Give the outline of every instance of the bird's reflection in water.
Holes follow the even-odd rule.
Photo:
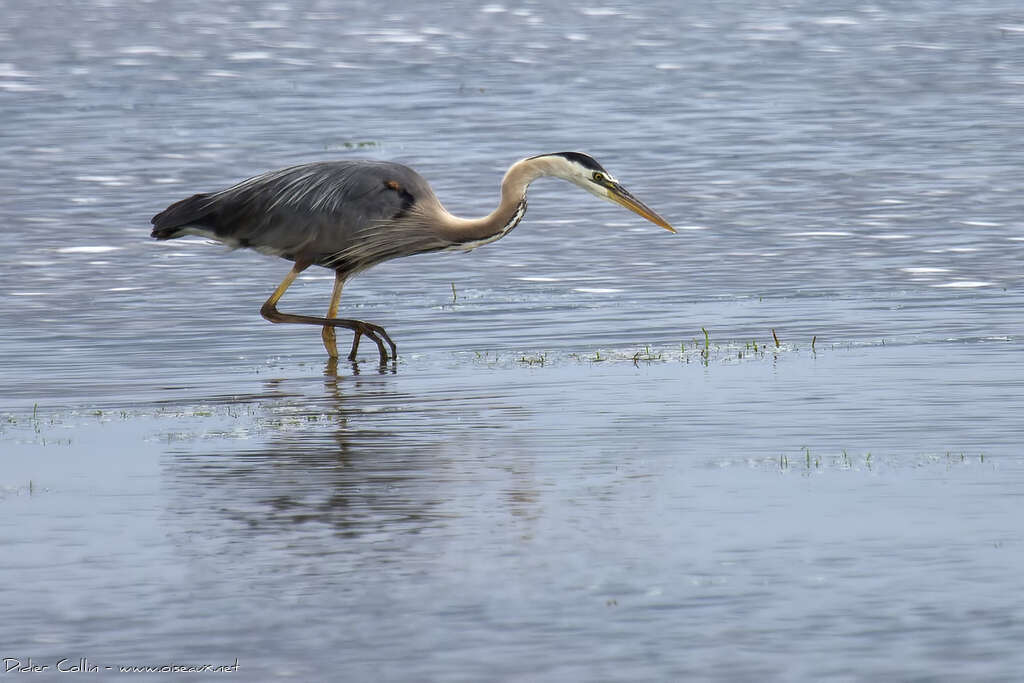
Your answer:
[[[252,419],[245,437],[188,443],[169,456],[166,464],[169,507],[187,519],[188,533],[211,533],[220,526],[223,538],[280,536],[293,540],[306,532],[353,538],[383,539],[408,534],[423,534],[462,514],[467,492],[478,496],[479,479],[491,480],[496,503],[504,514],[530,519],[538,497],[530,464],[517,459],[517,433],[496,434],[495,414],[505,413],[505,422],[514,424],[524,409],[509,405],[490,389],[484,395],[453,391],[438,395],[422,383],[414,387],[415,394],[402,392],[396,368],[330,359],[321,376],[267,380],[260,396],[236,397],[236,401],[249,402]]]
[[[360,375],[362,364],[357,360],[351,360],[341,361],[336,357],[329,357],[325,366],[324,375],[329,380],[333,378],[335,387],[338,376],[339,363],[354,376]],[[377,374],[397,374],[397,359],[392,359],[390,363],[386,362],[369,364]],[[332,386],[332,382],[327,382],[328,387]]]

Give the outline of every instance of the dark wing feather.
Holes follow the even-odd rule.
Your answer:
[[[338,161],[307,164],[263,174],[216,193],[195,195],[172,205],[152,219],[154,238],[168,239],[188,234],[204,235],[234,247],[249,247],[295,260],[324,264],[333,256],[350,250],[357,235],[400,219],[411,211],[418,202],[436,200],[428,184],[413,170],[400,164],[372,161]]]

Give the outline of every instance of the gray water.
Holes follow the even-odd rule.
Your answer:
[[[87,659],[103,678],[119,666],[234,665],[244,680],[1016,680],[1024,666],[1024,549],[1020,521],[1024,512],[1024,229],[1024,14],[1017,3],[642,3],[530,2],[492,5],[334,2],[148,3],[109,0],[47,5],[0,0],[0,290],[0,465],[0,669],[14,680],[30,658],[38,681]],[[680,230],[675,236],[554,179],[533,185],[526,220],[504,240],[467,254],[429,254],[384,264],[347,286],[342,312],[384,325],[399,344],[399,362],[380,369],[366,341],[360,363],[327,364],[317,329],[267,324],[257,310],[290,267],[285,261],[189,239],[150,241],[148,218],[175,200],[275,168],[318,159],[372,158],[405,161],[426,176],[450,211],[471,217],[491,211],[506,166],[523,156],[565,150],[587,151]],[[319,314],[327,308],[332,273],[309,269],[283,300],[281,310]]]

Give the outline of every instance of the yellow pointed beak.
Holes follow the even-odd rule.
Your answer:
[[[627,190],[617,183],[613,183],[606,185],[609,192],[608,198],[634,212],[653,223],[673,233],[677,232],[666,220],[650,208],[636,198]]]

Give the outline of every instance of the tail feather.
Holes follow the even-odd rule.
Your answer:
[[[183,228],[196,224],[202,224],[209,213],[210,205],[209,194],[197,194],[173,204],[150,219],[154,227],[151,234],[153,238],[165,240],[179,237],[185,234]]]

